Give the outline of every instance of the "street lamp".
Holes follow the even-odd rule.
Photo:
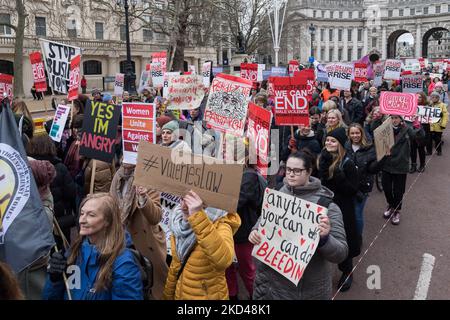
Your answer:
[[[311,36],[310,41],[311,39],[311,53],[310,57],[314,57],[314,53],[313,44],[314,37],[316,30],[315,26],[311,23],[311,24],[308,29]],[[313,64],[312,60],[311,63],[312,64]]]
[[[271,7],[268,12],[271,31],[274,46],[275,56],[275,66],[278,67],[279,65],[279,52],[280,48],[281,36],[283,29],[284,21],[286,12],[287,4],[287,0],[273,0]],[[284,8],[281,23],[280,20],[280,14],[284,4]],[[272,18],[271,13],[273,16],[273,22]]]
[[[127,58],[125,67],[124,84],[124,90],[129,92],[130,95],[136,94],[136,86],[135,82],[136,80],[136,76],[133,70],[131,56],[130,38],[129,25],[129,0],[117,0],[117,6],[124,6],[125,14],[125,30],[126,42]],[[130,0],[130,4],[134,7],[137,5],[137,0]]]

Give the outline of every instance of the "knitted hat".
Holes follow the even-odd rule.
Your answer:
[[[112,95],[108,93],[105,93],[103,97],[103,102],[107,102],[106,103],[112,100]]]
[[[434,91],[430,94],[430,97],[436,96],[440,98],[440,94],[438,92]]]
[[[35,160],[31,160],[30,165],[34,177],[41,196],[45,194],[49,185],[52,183],[56,176],[56,171],[53,165],[48,161]]]
[[[168,116],[163,115],[163,116],[158,117],[156,120],[156,121],[161,129],[163,126],[173,120]]]
[[[336,139],[342,146],[343,147],[345,147],[346,143],[348,140],[346,129],[342,127],[340,127],[330,131],[327,135],[327,137],[330,136]]]
[[[179,127],[179,125],[177,121],[175,120],[173,120],[165,124],[162,128],[162,130],[170,130],[172,132],[176,131]]]

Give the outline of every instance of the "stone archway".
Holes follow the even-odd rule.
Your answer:
[[[392,59],[396,58],[397,52],[397,41],[400,36],[407,33],[411,33],[412,34],[413,33],[409,31],[404,29],[400,29],[393,32],[389,35],[387,42],[387,58]]]
[[[435,32],[441,31],[445,31],[449,32],[449,29],[445,27],[434,27],[430,29],[423,35],[422,42],[422,57],[427,58],[428,56],[428,47],[429,41],[432,36]]]

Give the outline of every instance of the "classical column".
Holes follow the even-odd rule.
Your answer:
[[[388,59],[387,58],[387,31],[385,26],[383,26],[382,29],[382,60]]]
[[[416,27],[416,31],[415,48],[415,57],[417,58],[422,57],[422,39],[421,26],[420,22],[419,22]]]
[[[343,33],[343,61],[346,61],[344,62],[350,61],[350,58],[352,57],[348,57],[348,31],[350,31],[346,28],[344,28]]]
[[[358,59],[357,55],[358,51],[358,29],[359,28],[355,27],[353,29],[353,37],[352,35],[353,43],[353,47],[352,56],[353,54],[352,60],[356,60]]]
[[[315,42],[315,46],[317,51],[316,54],[316,60],[320,61],[322,60],[321,51],[321,43],[323,40],[321,37],[321,28],[319,27],[316,28],[316,33],[314,38]],[[313,44],[314,46],[314,43]]]
[[[325,40],[325,58],[326,62],[330,62],[331,58],[329,54],[330,43],[329,42],[329,30],[330,29],[326,28],[324,30]]]
[[[232,50],[231,46],[232,42],[232,37],[230,32],[228,36],[229,48],[228,46],[228,51],[227,56],[228,54],[228,59],[229,65],[231,65],[232,57]]]
[[[339,60],[338,55],[339,46],[338,37],[338,32],[339,32],[338,28],[334,28],[333,34],[334,40],[334,48],[333,61],[337,61]]]
[[[220,23],[219,26],[219,35],[220,39],[219,44],[219,58],[218,65],[223,65],[223,34],[222,23]]]
[[[363,48],[363,52],[362,54],[363,56],[367,55],[368,51],[368,28],[366,27],[364,27],[363,32],[363,42],[364,44]]]

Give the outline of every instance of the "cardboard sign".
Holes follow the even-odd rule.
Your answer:
[[[249,103],[248,129],[247,136],[250,141],[250,164],[256,164],[256,168],[265,178],[267,175],[269,160],[269,144],[270,130],[272,118],[272,114],[271,111],[264,109],[252,103]],[[253,155],[257,158],[252,160]]]
[[[30,60],[32,67],[33,77],[35,88],[37,92],[46,92],[47,90],[46,78],[44,66],[41,53],[39,51],[30,53]]]
[[[273,83],[275,111],[275,121],[276,125],[309,125],[309,112],[308,101],[311,99],[310,90],[307,77],[303,76],[296,76],[294,77],[280,77],[270,78],[272,85]]]
[[[283,67],[272,67],[271,74],[272,77],[283,77],[287,75],[287,68]]]
[[[12,99],[13,97],[13,76],[6,74],[4,74],[0,73],[0,97],[1,101],[3,98],[3,94],[6,93],[9,99]]]
[[[354,66],[354,80],[357,82],[366,82],[368,81],[367,76],[368,68],[367,64],[363,63],[355,63]]]
[[[415,115],[417,111],[418,103],[418,98],[416,94],[408,93],[402,93],[383,91],[380,96],[380,109],[383,114],[391,115],[410,116]]]
[[[158,88],[162,88],[164,84],[164,80],[163,71],[161,63],[152,63],[151,66],[151,75],[153,86]]]
[[[441,120],[442,114],[441,109],[439,108],[428,106],[418,106],[417,112],[416,115],[410,116],[405,116],[404,119],[405,121],[412,122],[419,120],[420,123],[425,124],[432,124],[437,123]]]
[[[53,121],[52,126],[50,130],[49,136],[56,142],[60,142],[62,137],[63,132],[70,112],[71,107],[64,105],[58,105]]]
[[[402,92],[405,93],[418,93],[423,91],[423,82],[422,75],[418,74],[420,75],[415,75],[403,76],[402,79]]]
[[[106,103],[93,101],[92,104],[88,104],[84,114],[83,129],[80,145],[80,155],[84,156],[90,159],[94,159],[106,162],[111,163],[115,152],[115,146],[120,115],[120,106],[110,105]]]
[[[139,145],[139,149],[134,181],[134,185],[145,186],[162,192],[166,192],[183,197],[191,190],[194,190],[202,199],[206,206],[217,208],[231,212],[236,212],[239,195],[243,169],[243,165],[239,164],[214,164],[218,159],[186,153],[180,154],[171,149],[141,141]]]
[[[162,214],[161,222],[159,224],[165,233],[166,239],[167,254],[171,256],[172,255],[171,250],[171,237],[172,233],[169,224],[169,219],[171,215],[173,215],[177,206],[180,205],[182,198],[178,196],[168,193],[162,192],[160,196],[160,202],[161,206]]]
[[[212,62],[207,62],[203,64],[202,71],[203,81],[203,85],[205,88],[209,88],[210,87],[211,77],[211,70]]]
[[[377,161],[379,161],[385,156],[389,154],[391,149],[395,144],[394,135],[392,124],[392,120],[390,117],[382,123],[378,128],[374,130],[374,139],[376,150],[377,157]]]
[[[196,109],[200,106],[205,94],[203,85],[203,81],[202,77],[194,75],[181,75],[179,76],[173,76],[169,78],[168,85],[168,110],[189,110]]]
[[[258,64],[242,63],[241,65],[241,69],[240,74],[241,78],[249,80],[253,82],[257,82],[258,80]]]
[[[320,238],[319,224],[321,217],[328,215],[328,209],[313,203],[291,195],[270,189],[266,189],[261,215],[261,219],[258,228],[262,240],[260,244],[254,246],[252,254],[256,259],[269,266],[288,279],[296,286],[302,277],[306,268],[311,260],[316,251]]]
[[[81,81],[80,70],[80,65],[81,57],[82,56],[78,55],[72,59],[70,65],[70,73],[68,99],[70,101],[72,101],[78,98],[78,96],[79,86]]]
[[[114,95],[118,96],[122,96],[124,91],[124,74],[120,73],[117,73],[115,78]]]
[[[138,146],[140,141],[147,141],[150,143],[156,143],[156,108],[154,104],[149,104],[136,102],[128,103],[124,102],[122,106],[122,130],[123,152],[123,163],[131,164],[135,165],[137,160]]]
[[[326,65],[322,64],[318,64],[316,67],[316,80],[319,82],[327,82],[329,81],[327,72],[326,67]]]
[[[326,66],[327,75],[330,84],[330,88],[334,89],[343,90],[348,90],[351,88],[351,84],[354,71],[354,66],[350,64],[333,63],[335,64],[330,64]]]
[[[49,80],[50,87],[55,91],[60,93],[67,94],[70,81],[70,63],[73,58],[81,54],[81,50],[80,48],[67,45],[42,39],[39,39],[45,59],[45,65]]]
[[[385,61],[384,79],[389,80],[400,80],[402,65],[402,61],[400,60],[395,60],[389,59]]]
[[[293,76],[296,71],[300,71],[300,65],[298,61],[296,60],[292,60],[290,61],[289,62],[289,76]]]
[[[215,78],[211,86],[209,95],[205,111],[204,118],[212,128],[216,129],[221,132],[228,132],[231,134],[238,136],[243,136],[245,123],[247,115],[248,104],[247,99],[249,96],[252,85],[252,82],[238,77],[223,74],[219,74]]]
[[[163,52],[152,53],[152,63],[160,63],[161,65],[162,73],[166,73],[167,71],[167,52],[163,51]]]

